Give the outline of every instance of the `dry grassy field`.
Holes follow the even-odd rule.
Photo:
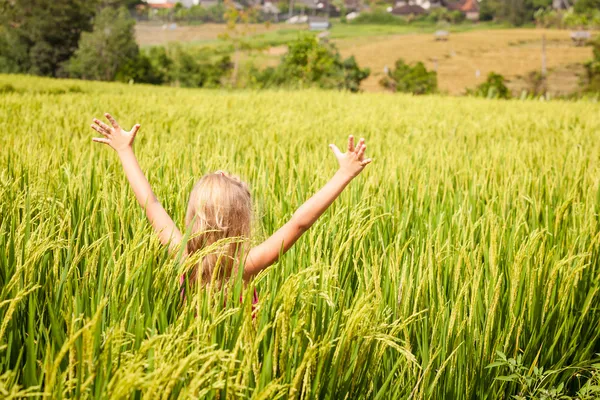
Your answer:
[[[542,35],[546,36],[547,65],[550,72],[550,91],[564,93],[574,90],[577,86],[576,65],[591,59],[591,49],[587,47],[576,47],[571,42],[568,30],[533,29],[503,29],[501,30],[480,30],[451,34],[448,41],[435,41],[433,34],[415,34],[381,37],[357,38],[339,41],[338,45],[344,55],[355,55],[360,65],[371,67],[372,74],[362,85],[367,92],[381,90],[378,81],[385,65],[392,67],[396,59],[403,58],[408,61],[423,61],[428,68],[435,68],[437,63],[439,88],[453,94],[459,94],[469,87],[474,86],[483,81],[489,72],[493,71],[503,75],[510,80],[518,81],[520,76],[541,68],[541,53]],[[480,78],[476,77],[476,70],[480,70]]]
[[[226,33],[226,25],[213,23],[189,26],[182,26],[178,25],[176,29],[169,29],[167,25],[142,23],[136,25],[136,36],[138,43],[142,46],[149,46],[166,44],[172,42],[195,43],[206,43],[217,40],[221,34]],[[264,24],[254,24],[248,27],[248,33],[251,35],[262,34],[266,32],[272,32],[283,29],[290,29],[290,26],[282,24],[268,26]]]
[[[577,89],[581,70],[581,64],[591,58],[591,48],[574,46],[570,41],[570,31],[551,29],[473,29],[463,32],[451,33],[448,41],[435,41],[433,33],[406,33],[400,30],[395,33],[384,34],[360,25],[355,28],[365,34],[353,35],[351,26],[336,24],[332,30],[333,40],[344,56],[354,55],[360,64],[371,68],[371,75],[363,84],[363,90],[372,92],[384,90],[378,84],[385,66],[392,67],[396,59],[401,58],[411,62],[423,61],[429,69],[437,68],[439,89],[450,94],[459,94],[483,81],[489,72],[493,71],[501,74],[511,81],[509,85],[516,93],[528,85],[523,78],[530,72],[541,68],[541,50],[542,36],[546,37],[547,66],[549,70],[549,91],[554,94],[567,94]],[[160,25],[139,24],[136,28],[138,42],[144,46],[179,42],[205,44],[214,43],[225,30],[225,24],[208,24],[197,26],[181,26],[174,30],[165,29]],[[284,24],[267,25],[256,24],[248,28],[249,36],[260,36],[280,34],[295,37],[289,29],[300,29]],[[275,65],[285,50],[285,46],[277,46],[251,58],[260,65]],[[343,31],[343,35],[337,35],[338,31]]]

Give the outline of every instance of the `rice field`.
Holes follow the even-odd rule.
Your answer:
[[[560,388],[573,397],[594,375],[600,347],[600,105],[589,102],[530,102],[309,91],[238,92],[191,90],[0,76],[0,311],[0,397],[153,399],[157,398],[258,399],[507,399],[525,392],[522,385],[509,379],[509,367],[486,368],[502,354],[521,361],[529,377],[539,370],[550,371],[539,384],[545,388]],[[134,150],[158,198],[181,227],[191,185],[205,173],[222,169],[239,175],[250,184],[255,202],[256,243],[285,222],[297,207],[332,176],[338,164],[326,145],[342,145],[349,133],[367,138],[373,161],[291,251],[244,290],[238,280],[230,294],[201,289],[182,302],[178,278],[187,265],[178,263],[160,246],[137,203],[113,151],[91,141],[90,120],[108,110],[125,126],[141,123]],[[259,304],[254,320],[251,311],[252,286],[258,290]]]

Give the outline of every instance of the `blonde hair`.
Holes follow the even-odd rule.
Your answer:
[[[205,175],[197,182],[191,192],[186,215],[186,228],[191,231],[191,237],[186,244],[187,256],[213,245],[215,249],[201,259],[190,275],[190,282],[196,281],[199,273],[202,283],[208,284],[214,279],[219,282],[231,276],[237,269],[243,255],[247,254],[248,241],[251,233],[252,209],[252,202],[250,192],[247,185],[238,178],[221,171]],[[213,276],[216,270],[218,275]],[[228,238],[233,240],[223,240]]]

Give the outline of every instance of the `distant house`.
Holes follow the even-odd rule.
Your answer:
[[[405,6],[418,6],[422,8],[427,11],[442,6],[441,0],[393,0],[388,2],[392,2],[393,6],[391,9],[397,9],[401,8]]]
[[[477,0],[461,0],[456,2],[446,2],[441,4],[451,11],[459,11],[465,14],[466,18],[472,21],[476,21],[479,20],[479,4]]]
[[[176,1],[162,0],[147,0],[146,2],[149,8],[157,10],[158,9],[167,9],[174,8]]]
[[[201,4],[203,2],[200,0],[146,0],[146,2],[150,8],[155,9],[174,8],[177,3],[181,3],[182,6],[189,8],[195,5]]]

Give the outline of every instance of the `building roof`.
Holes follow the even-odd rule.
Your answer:
[[[171,3],[149,3],[148,6],[153,9],[169,9],[174,8],[175,5]]]
[[[466,13],[467,12],[478,12],[479,10],[479,4],[477,0],[465,0],[460,8],[460,10]]]
[[[443,1],[442,4],[448,9],[452,11],[461,11],[465,13],[470,12],[479,12],[479,4],[477,0],[461,0],[459,1]]]

